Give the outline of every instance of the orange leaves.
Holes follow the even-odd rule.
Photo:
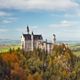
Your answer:
[[[18,58],[16,54],[12,54],[6,53],[2,55],[2,59],[6,62],[18,62]]]
[[[33,77],[33,75],[29,74],[27,78],[27,80],[34,80]]]
[[[10,69],[12,77],[14,75],[19,77],[20,79],[21,80],[26,80],[24,79],[25,77],[24,70],[23,70],[21,66],[20,68],[19,60],[17,54],[13,53],[12,54],[8,53],[4,53],[6,54],[2,54],[2,57],[3,61],[4,61],[8,64],[10,65]]]
[[[42,78],[41,73],[40,75],[37,71],[34,75],[34,80],[42,80]]]
[[[36,73],[33,75],[29,74],[27,78],[27,80],[43,80],[41,75],[37,72],[38,73]]]
[[[20,80],[25,80],[26,76],[23,69],[20,67],[18,63],[14,63],[13,68],[11,71],[11,75],[15,75],[19,76]]]

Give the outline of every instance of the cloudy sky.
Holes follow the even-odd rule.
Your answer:
[[[57,37],[57,40],[74,40],[72,41],[78,40],[79,42],[80,38],[80,0],[0,0],[0,39],[20,39],[20,37],[22,33],[26,33],[26,29],[27,25],[29,26],[31,31],[34,31],[35,34],[42,34],[44,37],[45,40],[47,38],[50,39],[52,38],[52,34],[54,34],[55,33]]]

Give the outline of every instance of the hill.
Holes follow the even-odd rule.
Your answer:
[[[70,49],[63,44],[60,45],[54,45],[53,51],[51,53],[47,54],[48,53],[43,50],[37,49],[36,49],[32,52],[24,52],[24,51],[19,49],[19,48],[16,50],[10,49],[9,52],[5,52],[0,54],[0,80],[80,80],[80,57],[75,56]]]
[[[12,50],[13,48],[16,49],[20,47],[20,41],[19,40],[15,40],[5,39],[0,39],[0,52],[5,52],[9,51],[10,47]]]
[[[4,39],[0,39],[0,45],[7,45],[16,44],[20,44],[20,40],[16,40]]]

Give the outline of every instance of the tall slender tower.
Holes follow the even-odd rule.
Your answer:
[[[53,42],[55,45],[56,41],[56,36],[57,35],[53,34]]]
[[[46,54],[47,52],[47,38],[46,40]]]
[[[27,24],[27,32],[29,35],[29,26]]]
[[[31,49],[33,52],[34,48],[34,35],[32,30],[31,39]]]

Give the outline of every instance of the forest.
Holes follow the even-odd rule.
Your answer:
[[[52,53],[46,53],[48,52],[40,49],[35,49],[34,51],[26,52],[25,52],[19,48],[17,50],[11,49],[10,48],[8,52],[1,52],[0,55],[0,80],[80,80],[80,57],[73,54],[73,53],[70,48],[65,46],[65,44],[62,44],[58,45],[54,45],[54,47],[52,51],[50,52]]]

